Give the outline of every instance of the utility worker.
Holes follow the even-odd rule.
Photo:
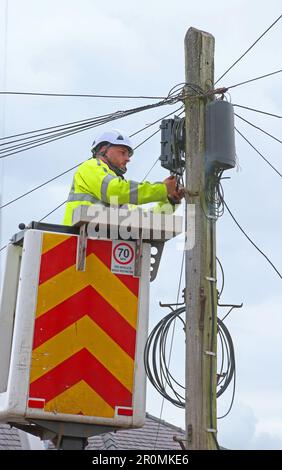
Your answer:
[[[92,149],[93,158],[86,161],[79,166],[74,176],[72,185],[67,202],[63,225],[72,225],[72,215],[75,208],[81,205],[88,205],[97,204],[106,206],[110,206],[111,198],[114,197],[118,206],[131,205],[138,205],[153,202],[158,202],[158,205],[153,208],[153,212],[173,212],[175,204],[178,204],[184,196],[184,188],[177,189],[177,185],[176,178],[171,176],[167,178],[162,182],[152,183],[145,181],[140,183],[132,180],[125,180],[124,175],[127,170],[127,164],[133,154],[133,148],[130,139],[122,131],[116,130],[113,130],[103,133],[93,142]]]

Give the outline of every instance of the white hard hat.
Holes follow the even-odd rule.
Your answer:
[[[112,145],[122,145],[127,146],[129,150],[130,156],[132,156],[134,151],[133,148],[132,143],[129,137],[122,131],[115,129],[103,133],[96,138],[93,143],[91,149],[92,153],[95,153],[96,149],[103,143],[108,143]]]

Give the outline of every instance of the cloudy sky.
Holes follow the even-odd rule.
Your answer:
[[[153,1],[75,0],[0,0],[0,91],[165,96],[174,85],[184,81],[184,36],[190,26],[210,32],[215,36],[215,78],[219,77],[267,28],[281,13],[281,1],[268,0],[267,5],[253,0],[218,0],[200,3],[177,0],[172,4],[158,0]],[[218,422],[220,444],[229,448],[252,449],[282,449],[282,352],[281,279],[246,239],[227,213],[217,223],[217,251],[225,272],[225,286],[222,301],[226,303],[244,303],[243,308],[232,313],[225,322],[234,340],[237,365],[235,404],[228,417]],[[237,219],[257,245],[267,254],[281,273],[282,269],[281,240],[281,179],[241,137],[236,136],[236,147],[239,164],[237,169],[228,172],[229,179],[224,182],[225,199]],[[13,96],[1,96],[0,130],[3,136],[88,118],[153,102],[146,100]],[[98,129],[94,129],[0,160],[0,176],[2,204],[7,202],[89,157],[89,149]],[[19,223],[40,219],[66,199],[72,172],[1,211],[1,248],[16,230]],[[228,86],[281,69],[282,19],[268,33],[221,81],[219,85]],[[158,308],[158,302],[176,302],[181,256],[174,242],[168,242],[158,277],[151,287],[150,326],[155,325],[165,313]],[[278,115],[282,115],[281,74],[231,89],[228,97],[233,103],[266,111]],[[237,119],[236,126],[281,173],[282,169],[280,143]],[[128,177],[141,180],[161,152],[158,134],[137,150],[129,169]],[[173,407],[148,386],[147,408],[149,412],[184,428],[184,411]],[[128,117],[114,124],[130,134],[174,110],[173,105]],[[277,118],[237,108],[236,112],[278,138],[282,137],[280,122]],[[177,377],[184,380],[183,370],[179,365],[184,359],[184,339],[180,331],[176,331],[171,363]],[[231,388],[218,401],[218,414],[222,415],[228,409],[231,393]],[[152,181],[159,180],[168,174],[157,164],[147,178]],[[156,130],[157,125],[134,137],[134,145],[138,144]],[[48,221],[58,223],[62,220],[62,209],[49,216]],[[1,265],[6,256],[1,252]]]

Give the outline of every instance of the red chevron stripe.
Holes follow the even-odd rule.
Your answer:
[[[41,262],[39,280],[39,284],[41,284],[70,267],[76,263],[77,237],[75,236],[70,236],[69,238],[42,255]],[[88,240],[87,247],[87,256],[93,252],[110,270],[111,268],[111,241],[103,240]],[[115,274],[128,288],[131,291],[137,296],[139,291],[139,278],[135,278],[131,276]]]
[[[39,284],[43,283],[57,274],[65,270],[71,266],[76,263],[77,240],[77,236],[70,236],[69,238],[42,255],[41,260],[40,272],[39,277]]]
[[[132,407],[132,394],[93,356],[85,349],[81,350],[43,376],[33,382],[30,386],[30,391],[29,395],[35,398],[39,397],[44,399],[48,402],[81,380],[83,380],[113,408],[118,405],[119,406]]]
[[[35,326],[33,350],[84,316],[87,315],[94,320],[96,324],[100,326],[128,355],[134,359],[135,353],[135,349],[136,331],[92,286],[87,287],[47,312],[35,320]]]

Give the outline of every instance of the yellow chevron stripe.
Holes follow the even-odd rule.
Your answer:
[[[42,254],[43,254],[47,252],[58,245],[62,243],[70,237],[69,235],[55,234],[56,233],[48,234],[48,233],[43,235]]]
[[[87,348],[90,353],[103,364],[106,369],[132,393],[134,362],[120,346],[116,343],[91,319],[87,316],[85,316],[34,350],[32,355],[32,359],[30,381],[31,383],[79,351],[83,348]]]
[[[98,395],[87,383],[82,380],[70,388],[63,392],[55,398],[47,403],[44,409],[46,411],[60,413],[78,414],[82,412],[85,416],[96,416],[110,418],[114,417],[115,410]]]
[[[74,265],[58,274],[39,286],[36,317],[40,316],[80,291],[85,287],[89,285],[93,286],[130,325],[136,327],[138,301],[136,296],[125,286],[95,254],[90,254],[86,260],[86,272],[76,271],[76,266]]]

